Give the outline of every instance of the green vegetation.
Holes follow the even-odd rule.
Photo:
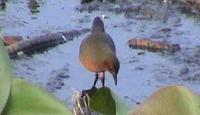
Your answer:
[[[196,95],[186,88],[181,86],[167,86],[169,87],[164,87],[160,89],[155,93],[145,102],[134,109],[133,110],[132,115],[199,115],[200,113],[200,97]]]

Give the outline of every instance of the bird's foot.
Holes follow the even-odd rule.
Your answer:
[[[91,97],[97,89],[94,85],[91,89],[87,89],[82,91],[82,93],[81,97],[83,97],[89,95],[89,97]]]

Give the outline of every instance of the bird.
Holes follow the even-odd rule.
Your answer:
[[[120,63],[118,59],[116,54],[116,50],[115,45],[111,37],[108,33],[105,32],[104,24],[100,17],[95,17],[95,18],[93,21],[91,32],[87,37],[83,39],[80,45],[79,53],[79,57],[80,61],[84,67],[90,71],[95,73],[95,79],[92,88],[95,88],[96,82],[97,84],[98,79],[100,79],[103,87],[105,86],[105,72],[107,71],[111,73],[114,80],[115,85],[117,85],[117,75],[120,67]]]

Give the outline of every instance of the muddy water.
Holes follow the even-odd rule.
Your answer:
[[[52,1],[42,0],[39,2],[40,6],[37,13],[31,13],[26,1],[19,0],[18,2],[13,1],[9,1],[5,10],[6,11],[0,11],[0,26],[2,26],[5,35],[21,35],[25,37],[37,35],[50,32],[63,31],[88,27],[89,28],[94,17],[104,15],[108,16],[108,18],[103,19],[106,30],[113,38],[117,49],[117,54],[119,58],[121,65],[118,77],[118,85],[114,86],[113,80],[110,74],[106,72],[106,86],[108,86],[116,93],[130,104],[133,105],[144,100],[157,89],[162,86],[174,84],[184,85],[192,89],[200,95],[200,90],[199,86],[200,80],[200,69],[199,65],[200,41],[199,33],[200,29],[200,22],[193,18],[189,18],[185,15],[178,12],[172,16],[168,16],[168,20],[162,19],[157,20],[151,19],[150,20],[142,19],[126,18],[123,13],[118,14],[104,10],[102,11],[93,11],[92,13],[75,11],[75,9],[79,4],[79,0],[62,0]],[[16,75],[31,82],[39,84],[53,93],[60,99],[71,105],[71,96],[74,90],[80,91],[91,87],[94,79],[94,74],[87,71],[80,63],[78,58],[79,48],[81,41],[88,33],[86,34],[74,39],[74,40],[58,46],[41,54],[36,54],[31,57],[24,56],[13,61],[15,72]],[[177,43],[181,45],[182,50],[174,54],[155,52],[151,52],[137,49],[130,49],[127,44],[128,40],[137,36],[151,38],[154,40],[165,41],[173,43]],[[166,28],[170,28],[170,31],[161,31]]]

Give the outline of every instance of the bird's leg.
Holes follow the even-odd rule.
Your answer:
[[[96,73],[95,76],[94,84],[93,84],[92,88],[87,90],[83,90],[82,93],[81,97],[83,98],[84,96],[89,95],[91,98],[91,94],[92,96],[93,94],[96,90],[97,88],[95,86],[98,80],[98,73]]]
[[[101,80],[102,85],[104,88],[105,84],[104,86],[105,82],[105,77],[102,79]]]
[[[96,87],[95,86],[98,80],[98,73],[96,73],[95,76],[94,85],[93,83],[92,89]]]
[[[101,80],[102,85],[104,88],[105,80],[105,72],[101,72],[99,76],[99,77]]]

